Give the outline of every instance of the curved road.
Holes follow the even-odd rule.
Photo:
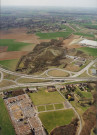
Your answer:
[[[0,73],[1,75],[0,82],[4,81],[2,80],[6,80],[8,79],[3,79],[3,75],[2,71],[3,72],[13,75],[18,76],[20,78],[27,78],[40,79],[44,79],[51,80],[50,82],[34,83],[26,83],[28,84],[24,83],[26,84],[18,83],[17,80],[19,79],[17,79],[14,81],[12,80],[8,80],[13,82],[17,85],[6,86],[8,87],[6,87],[0,88],[0,91],[2,91],[6,89],[21,87],[25,87],[29,86],[27,87],[36,86],[42,86],[53,85],[62,84],[63,82],[64,81],[62,80],[71,82],[74,81],[72,82],[76,81],[74,82],[79,81],[84,81],[82,80],[87,81],[91,81],[95,80],[93,81],[97,80],[97,78],[93,77],[88,78],[90,77],[84,78],[86,77],[81,78],[77,77],[86,71],[88,72],[88,69],[97,61],[97,57],[96,59],[90,62],[85,68],[78,72],[71,72],[66,70],[58,69],[57,68],[51,69],[46,70],[45,72],[38,76],[37,74],[37,76],[22,74],[14,72],[1,68],[0,69]],[[63,72],[68,72],[70,75],[71,73],[75,74],[75,75],[68,77],[53,77],[48,75],[47,73],[52,70],[55,70],[54,69],[58,70],[65,71]],[[65,99],[68,103],[69,104],[73,107],[72,108],[77,115],[79,119],[80,123],[80,128],[78,134],[79,135],[80,135],[82,128],[82,123],[81,119],[79,115],[73,106]],[[61,96],[63,96],[65,98],[58,89],[57,90]],[[42,75],[43,75],[45,74],[48,76],[46,77],[42,77]],[[62,82],[59,82],[59,80],[62,81]],[[57,81],[58,78],[58,83]]]

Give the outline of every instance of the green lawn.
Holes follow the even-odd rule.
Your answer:
[[[6,60],[0,61],[0,64],[4,66],[4,68],[8,69],[15,70],[16,66],[18,62],[18,59],[13,59],[15,60]]]
[[[71,109],[67,110],[57,111],[49,112],[41,113],[39,114],[39,118],[40,118],[44,126],[48,132],[49,134],[51,130],[58,126],[60,126],[68,124],[71,122],[73,117],[75,116],[73,110]]]
[[[17,51],[21,50],[21,48],[25,47],[23,46],[31,45],[29,43],[17,42],[15,40],[11,39],[0,39],[0,46],[8,46],[8,51]]]
[[[46,105],[46,109],[49,110],[54,110],[54,109],[53,105]]]
[[[84,107],[80,105],[81,104],[75,101],[72,101],[70,102],[72,105],[77,111],[81,116],[90,106],[86,106]]]
[[[36,93],[31,93],[29,94],[31,98],[33,103],[36,105],[48,104],[53,103],[60,103],[64,102],[64,99],[57,91],[53,92],[45,92],[45,90],[41,90]]]
[[[85,92],[83,91],[81,92],[85,98],[92,98],[92,93],[90,92]]]
[[[83,51],[83,52],[88,54],[89,55],[93,56],[97,56],[97,48],[92,48],[86,47],[82,47],[77,50],[79,50]]]
[[[64,108],[63,104],[54,104],[56,110],[57,109],[63,109]]]
[[[7,111],[3,100],[0,96],[0,124],[1,130],[0,131],[0,135],[15,135],[15,131],[14,130],[11,122]]]
[[[81,97],[86,98],[93,98],[92,93],[90,92],[81,91],[77,86],[76,89],[75,93]]]
[[[71,33],[72,32],[54,32],[50,33],[37,33],[35,34],[41,38],[39,39],[54,39],[58,37],[64,37],[64,38],[68,37]]]
[[[37,109],[38,107],[38,112],[43,111],[45,111],[45,106],[38,106]]]

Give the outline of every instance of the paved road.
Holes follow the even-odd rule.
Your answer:
[[[37,76],[22,74],[14,72],[1,68],[0,69],[1,76],[0,81],[1,83],[3,80],[3,72],[13,75],[23,78],[27,78],[38,79],[48,80],[51,82],[36,83],[28,83],[22,84],[24,83],[18,83],[17,80],[19,79],[17,79],[14,81],[13,82],[16,84],[14,85],[1,88],[0,87],[0,91],[7,89],[19,87],[25,87],[29,86],[27,87],[34,86],[43,86],[52,85],[65,83],[67,80],[67,82],[70,81],[68,82],[85,81],[97,81],[97,77],[81,77],[83,78],[79,77],[81,78],[77,77],[89,69],[97,60],[97,57],[96,59],[90,62],[85,68],[80,71],[75,73],[75,75],[68,77],[50,77],[52,76],[42,77],[42,75],[43,75],[49,71],[54,69],[51,69],[45,71],[45,72],[38,76],[37,74]],[[72,73],[72,72],[65,70],[64,70],[65,72],[69,72]],[[8,80],[10,81],[12,82],[12,80]],[[59,70],[60,70],[62,69],[57,69]],[[56,69],[58,68],[54,68]],[[63,71],[63,69],[61,70]],[[7,80],[6,78],[5,80]]]
[[[86,71],[96,62],[97,62],[97,57],[96,59],[92,61],[84,68],[80,71],[78,72],[74,75],[72,76],[75,77],[76,77],[80,75]]]
[[[13,75],[26,78],[38,78],[36,79],[40,78],[41,79],[42,78],[43,79],[43,77],[40,77],[43,75],[48,72],[48,71],[53,70],[53,69],[49,69],[45,71],[45,72],[40,75],[35,76],[31,75],[23,74],[14,72],[4,69],[0,67],[0,71],[3,72]],[[55,68],[54,69],[59,70],[70,73],[74,73],[76,74],[71,77],[76,77],[80,75],[90,68],[97,60],[97,57],[96,59],[90,62],[85,68],[78,72],[73,72],[61,69]],[[45,80],[46,78],[47,77],[44,78]],[[69,77],[68,76],[68,78],[69,78]]]
[[[71,105],[71,107],[74,111],[78,118],[80,123],[79,132],[78,130],[78,135],[80,135],[82,128],[82,121],[80,116],[73,106],[69,103],[69,102],[63,95],[57,87],[57,90],[59,93],[65,100],[70,107]]]
[[[62,69],[58,68],[51,68],[47,70],[46,69],[45,73],[48,77],[52,77],[47,73],[54,70],[65,72],[71,75],[69,76],[72,76],[72,74],[76,74],[76,72],[74,72]]]
[[[3,80],[3,74],[0,70],[1,77],[0,75],[0,82],[4,81]]]

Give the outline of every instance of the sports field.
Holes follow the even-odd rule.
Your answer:
[[[56,111],[50,112],[44,112],[39,114],[39,118],[41,119],[42,123],[48,132],[49,134],[51,131],[52,130],[58,126],[62,126],[70,123],[71,122],[73,117],[75,116],[73,110],[71,109],[67,110]]]
[[[11,123],[11,121],[9,117],[8,113],[5,106],[3,99],[0,97],[0,129],[1,127],[0,131],[0,135],[15,135],[15,132],[13,127]]]

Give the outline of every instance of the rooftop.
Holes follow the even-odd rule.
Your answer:
[[[90,46],[97,47],[97,41],[90,40],[86,39],[84,39],[78,43],[88,45]]]

